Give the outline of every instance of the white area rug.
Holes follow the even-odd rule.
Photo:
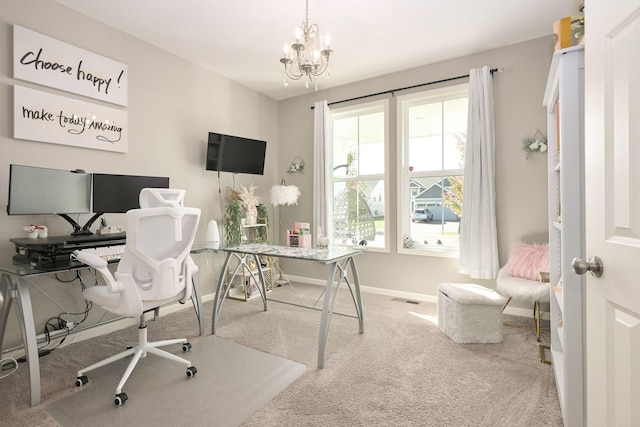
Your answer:
[[[215,336],[190,339],[193,347],[189,353],[183,353],[179,345],[175,345],[175,353],[191,360],[199,372],[189,380],[183,365],[165,360],[151,354],[141,360],[123,389],[130,398],[123,407],[116,407],[114,403],[115,388],[130,359],[128,358],[88,373],[89,383],[69,395],[46,405],[46,411],[63,427],[78,426],[157,425],[214,426],[237,426],[288,386],[306,370],[305,365],[237,344]]]

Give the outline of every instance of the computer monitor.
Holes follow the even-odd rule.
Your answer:
[[[110,213],[125,213],[129,210],[139,208],[139,197],[140,191],[144,188],[169,188],[170,178],[168,177],[125,175],[101,174],[93,173],[93,212],[97,214]]]
[[[74,234],[78,234],[81,228],[76,221],[69,217],[70,214],[85,214],[91,212],[91,175],[80,169],[72,170],[62,170],[11,164],[10,167],[7,215],[60,215],[74,227]]]

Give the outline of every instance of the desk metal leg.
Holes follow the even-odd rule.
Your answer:
[[[198,280],[196,273],[192,277],[192,284],[193,288],[191,298],[196,314],[198,320],[200,336],[205,336],[205,329],[203,316],[203,312],[202,301],[200,293]]]
[[[359,323],[359,334],[364,334],[363,308],[361,293],[360,288],[359,278],[354,258],[350,257],[348,260],[348,264],[350,265],[353,278],[356,299],[355,300],[355,304],[357,312]]]
[[[3,274],[0,278],[0,360],[2,357],[3,341],[7,323],[8,319],[8,315],[11,307],[12,299],[12,293],[14,288],[11,280],[8,275]]]
[[[249,268],[245,258],[249,255],[240,255],[230,252],[226,256],[221,271],[218,282],[214,303],[212,321],[212,335],[215,335],[215,329],[219,314],[227,294],[228,289],[237,274],[245,268],[249,270],[250,276],[255,280],[254,274]],[[255,254],[251,254],[258,268],[260,286],[259,291],[263,301],[263,307],[264,311],[267,311],[267,303],[266,282],[264,278],[264,273],[260,265],[259,255]],[[238,257],[238,265],[234,270],[229,280],[228,286],[225,286],[225,280],[226,274],[230,261],[233,256]]]
[[[24,279],[18,278],[17,283],[16,311],[23,338],[30,377],[30,386],[31,406],[37,406],[41,402],[40,379],[39,359],[34,319],[28,284]]]
[[[261,266],[259,256],[254,253],[253,257],[259,272],[260,290],[261,295],[263,302],[263,307],[264,311],[267,311],[267,293],[266,282],[264,276],[264,272]],[[252,277],[253,275],[252,271],[251,273]]]
[[[227,290],[224,285],[225,281],[226,272],[231,258],[234,253],[228,252],[226,255],[219,277],[218,283],[214,300],[212,320],[212,335],[215,335],[217,319],[223,303],[226,296]]]
[[[326,344],[331,318],[341,283],[344,280],[352,295],[359,322],[359,333],[363,335],[364,331],[362,308],[362,303],[358,276],[353,257],[348,257],[341,263],[337,262],[332,263],[330,269],[330,273],[327,281],[319,334],[318,355],[318,369],[324,369],[324,356]],[[355,291],[355,298],[349,281],[347,273],[350,266],[353,276]],[[334,280],[338,271],[339,275],[334,288]]]

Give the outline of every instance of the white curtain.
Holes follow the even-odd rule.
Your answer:
[[[317,239],[318,235],[317,230],[319,226],[325,236],[328,232],[327,225],[327,199],[328,201],[327,189],[325,180],[327,139],[329,134],[328,130],[329,110],[327,101],[319,101],[314,104],[314,144],[313,195],[314,199],[313,220],[313,227],[316,227],[312,231],[313,235],[314,245],[317,244]]]
[[[480,69],[471,69],[467,140],[465,158],[463,205],[463,213],[461,224],[459,272],[478,279],[496,279],[499,266],[497,243],[497,232],[495,214],[495,137],[492,77],[489,68],[485,66]]]

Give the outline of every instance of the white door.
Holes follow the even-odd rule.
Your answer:
[[[592,0],[586,2],[585,83],[585,165],[586,249],[585,258],[596,256],[601,258],[604,270],[600,279],[587,274],[586,293],[586,349],[587,419],[589,427],[640,426],[640,0]]]

